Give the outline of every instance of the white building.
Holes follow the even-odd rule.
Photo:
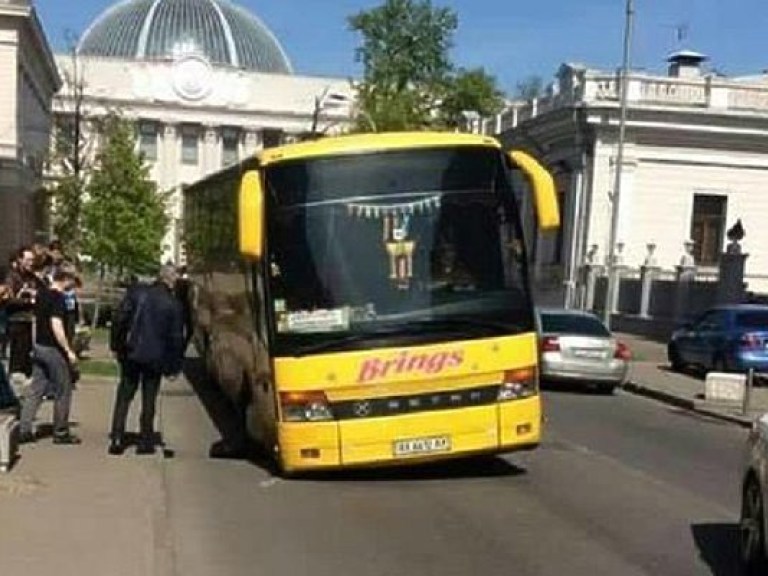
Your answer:
[[[288,57],[277,39],[256,16],[227,0],[124,0],[103,13],[82,36],[76,54],[56,57],[66,84],[55,105],[61,126],[71,124],[77,86],[83,87],[85,118],[116,111],[136,122],[138,146],[151,166],[153,178],[161,190],[177,190],[266,146],[273,146],[315,128],[321,131],[338,131],[348,124],[354,89],[348,79],[296,76]],[[164,258],[182,259],[180,237],[181,195],[177,194],[173,214],[174,223],[166,242]]]
[[[51,50],[34,9],[28,0],[0,0],[0,257],[4,266],[8,254],[21,245],[36,240],[36,232],[44,231],[45,198],[42,192],[42,171],[49,147],[52,112],[51,101],[61,83]]]
[[[640,267],[653,243],[658,264],[669,270],[679,264],[685,240],[695,240],[695,256],[700,272],[716,272],[719,256],[726,244],[725,231],[740,218],[746,230],[747,273],[750,290],[768,292],[768,231],[765,221],[768,211],[768,74],[745,78],[727,78],[703,72],[704,56],[686,50],[670,57],[668,75],[632,72],[628,86],[629,113],[619,208],[618,246],[625,265]],[[498,134],[505,144],[526,147],[545,158],[556,174],[565,224],[562,233],[556,238],[534,240],[538,277],[559,286],[573,286],[589,252],[596,253],[596,263],[605,263],[610,226],[619,117],[619,75],[575,65],[563,65],[548,96],[534,101],[517,103],[498,117],[484,122],[484,131]]]

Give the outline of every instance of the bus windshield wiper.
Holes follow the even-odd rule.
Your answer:
[[[415,320],[410,324],[423,328],[435,330],[442,330],[446,329],[457,330],[465,330],[474,332],[496,332],[502,334],[519,332],[523,329],[519,324],[515,324],[501,321],[480,318],[462,317],[440,317],[431,319]]]
[[[331,350],[348,345],[377,339],[404,335],[409,336],[414,335],[414,331],[406,325],[391,326],[383,326],[362,332],[348,333],[336,338],[330,338],[321,342],[301,347],[298,353],[299,357]]]
[[[373,340],[398,337],[415,338],[422,336],[437,334],[450,334],[457,340],[461,340],[463,335],[480,336],[499,336],[518,333],[522,330],[522,326],[491,320],[461,317],[442,317],[432,319],[422,318],[403,323],[383,325],[363,332],[356,332],[305,346],[300,349],[299,355],[304,356],[345,347],[349,345]]]

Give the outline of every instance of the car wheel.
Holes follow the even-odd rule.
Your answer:
[[[767,573],[768,561],[766,555],[764,505],[760,485],[754,477],[749,478],[743,492],[740,525],[740,558],[746,574],[750,576]]]
[[[672,370],[676,372],[682,372],[685,366],[680,356],[680,354],[676,346],[670,344],[668,348],[668,357]]]

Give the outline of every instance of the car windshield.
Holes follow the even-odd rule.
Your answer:
[[[741,312],[736,315],[736,323],[739,328],[750,329],[759,329],[768,331],[768,310],[763,311],[757,311]]]
[[[414,150],[318,159],[277,165],[267,171],[270,251],[270,289],[275,321],[274,340],[279,353],[300,354],[314,351],[350,349],[372,339],[418,337],[431,340],[483,337],[533,330],[533,322],[527,285],[524,249],[514,202],[500,151],[489,147]]]
[[[563,314],[541,313],[541,324],[543,333],[548,334],[563,334],[584,336],[607,337],[611,335],[599,319],[591,316],[578,314]]]

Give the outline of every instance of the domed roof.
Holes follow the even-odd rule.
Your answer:
[[[189,55],[205,56],[212,64],[227,65],[267,73],[292,74],[292,68],[289,59],[275,36],[256,16],[227,0],[123,0],[110,8],[97,18],[83,36],[78,46],[78,52],[84,55],[144,60],[174,58]]]

